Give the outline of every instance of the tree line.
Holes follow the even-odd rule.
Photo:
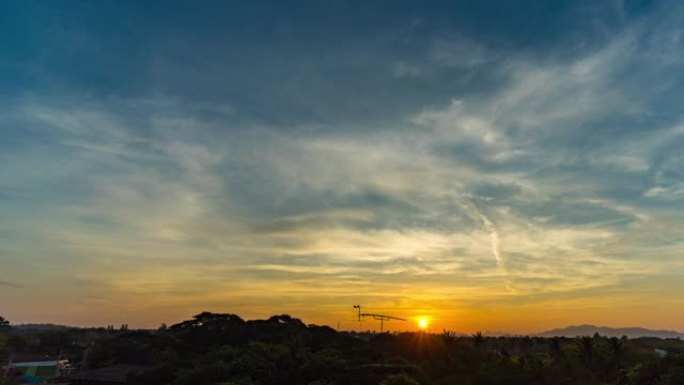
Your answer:
[[[245,320],[234,314],[204,312],[188,320],[169,326],[163,325],[157,330],[130,330],[126,328],[75,329],[40,331],[14,329],[0,316],[0,359],[6,360],[10,354],[34,353],[47,354],[65,354],[78,369],[85,370],[124,364],[138,365],[139,370],[128,375],[130,385],[319,385],[348,384],[371,385],[515,385],[519,384],[532,385],[680,385],[684,384],[684,342],[677,339],[644,338],[632,339],[595,335],[575,338],[507,337],[488,337],[478,333],[471,336],[461,336],[449,331],[435,334],[423,333],[364,333],[338,332],[327,326],[309,325],[289,315],[278,315],[265,320]]]

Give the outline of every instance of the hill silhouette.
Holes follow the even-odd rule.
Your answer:
[[[579,325],[560,328],[550,330],[536,334],[536,336],[545,337],[567,337],[590,336],[596,333],[603,336],[614,337],[620,337],[625,336],[629,338],[649,337],[666,338],[684,338],[684,333],[680,333],[676,331],[666,330],[653,330],[640,327],[633,327],[615,328],[603,326],[598,326],[587,324]]]

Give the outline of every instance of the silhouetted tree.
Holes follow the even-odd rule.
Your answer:
[[[550,353],[553,358],[557,360],[561,358],[563,355],[562,347],[561,345],[561,341],[559,337],[554,337],[550,340],[549,345]]]
[[[341,379],[343,374],[347,372],[347,362],[344,356],[338,349],[326,348],[310,355],[306,364],[302,368],[304,380],[324,380],[334,382],[340,382],[335,380]]]
[[[134,385],[286,385],[292,384],[327,385],[355,384],[362,385],[394,384],[471,385],[676,385],[684,385],[684,341],[652,338],[629,340],[598,336],[577,338],[484,337],[481,333],[461,337],[446,331],[439,335],[424,333],[403,333],[363,334],[338,332],[326,326],[309,325],[289,315],[279,315],[263,320],[244,321],[236,315],[204,312],[176,325],[151,331],[108,330],[104,329],[43,331],[15,329],[0,332],[17,353],[42,354],[64,348],[74,364],[85,363],[95,367],[123,364],[145,365],[145,369],[129,376],[128,381]],[[654,348],[665,349],[668,353],[664,359],[653,352]]]
[[[624,352],[624,341],[616,337],[612,337],[608,339],[608,340],[611,357],[611,360],[615,366],[615,368],[619,370],[621,366],[622,361]]]
[[[474,346],[478,348],[482,347],[482,346],[484,343],[485,339],[483,335],[480,331],[479,331],[472,335],[472,341]]]
[[[578,342],[580,351],[580,355],[582,359],[585,364],[591,363],[591,361],[594,356],[594,338],[587,336],[582,336]]]

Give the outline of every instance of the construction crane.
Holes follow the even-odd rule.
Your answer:
[[[368,313],[361,313],[361,305],[354,305],[353,308],[357,309],[358,321],[360,324],[362,317],[370,317],[376,320],[380,320],[381,334],[384,330],[384,322],[387,321],[393,320],[406,321],[406,319],[391,316],[382,314]]]

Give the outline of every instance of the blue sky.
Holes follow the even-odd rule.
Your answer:
[[[677,2],[614,1],[558,2],[272,2],[6,2],[0,5],[0,254],[0,309],[10,321],[46,321],[88,325],[118,323],[146,326],[183,319],[203,309],[235,312],[249,318],[287,312],[311,322],[334,324],[353,320],[352,303],[406,317],[425,313],[446,329],[529,331],[581,322],[679,328],[684,317],[681,276],[684,271],[684,121],[680,100],[684,94],[683,7]]]

